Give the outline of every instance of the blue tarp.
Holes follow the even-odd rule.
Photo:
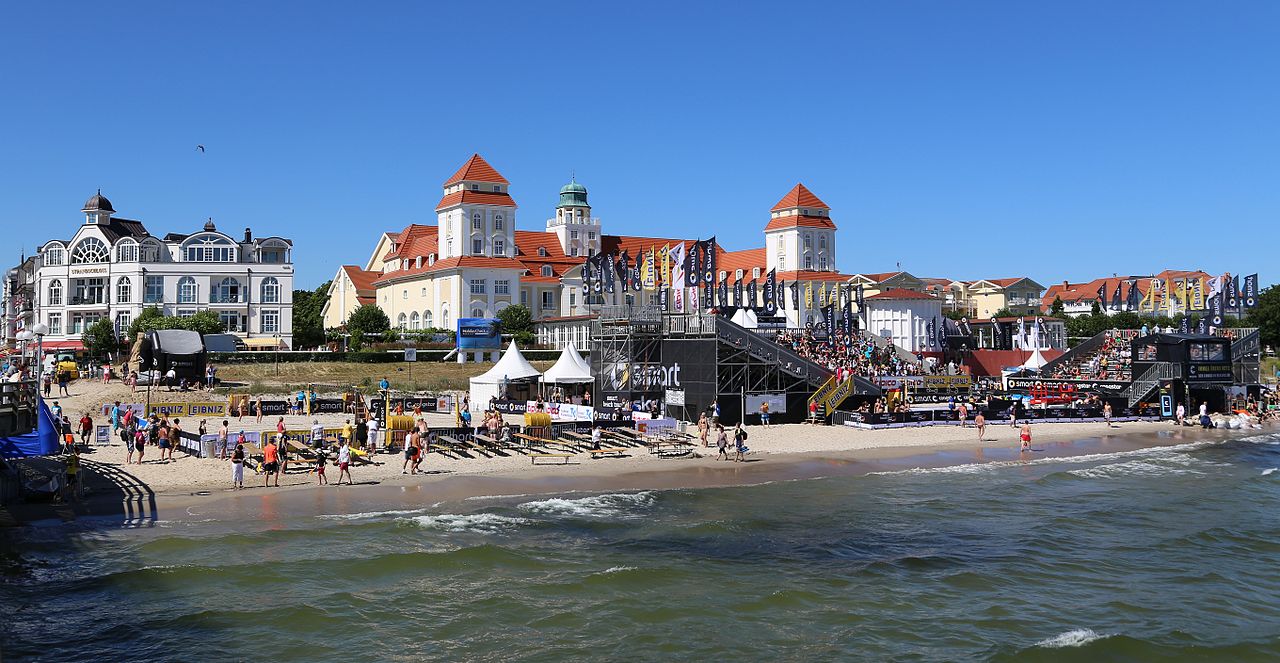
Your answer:
[[[55,455],[60,449],[58,427],[53,420],[53,416],[42,398],[39,402],[39,412],[37,429],[27,434],[10,437],[0,438],[0,457],[8,459],[33,456]]]

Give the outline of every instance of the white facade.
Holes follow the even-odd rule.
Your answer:
[[[205,309],[217,313],[229,331],[245,339],[277,339],[286,346],[292,346],[292,305],[293,273],[291,240],[278,237],[254,238],[247,227],[241,240],[218,231],[211,221],[193,234],[169,234],[160,239],[150,234],[139,221],[115,218],[110,202],[99,194],[89,199],[84,208],[85,220],[69,240],[50,240],[40,247],[35,282],[35,318],[50,328],[45,342],[77,342],[86,328],[100,319],[111,320],[121,335],[146,307],[159,307],[165,315],[190,316]]]
[[[936,318],[941,323],[943,319],[941,299],[926,295],[894,297],[892,291],[886,295],[879,295],[867,298],[859,319],[863,329],[873,335],[890,340],[896,345],[912,352],[935,351],[941,349],[930,345],[927,340],[927,325]]]

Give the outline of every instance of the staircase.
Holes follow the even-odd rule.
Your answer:
[[[1243,334],[1231,343],[1231,355],[1234,381],[1238,384],[1258,384],[1261,378],[1260,371],[1261,348],[1259,330],[1256,328],[1234,329],[1234,333]]]
[[[1105,341],[1107,334],[1114,330],[1108,330],[1099,333],[1068,350],[1063,354],[1045,364],[1041,369],[1041,374],[1048,375],[1060,368],[1071,364],[1097,351]]]
[[[1141,375],[1136,377],[1122,394],[1126,398],[1128,406],[1132,407],[1146,399],[1158,386],[1161,381],[1181,378],[1181,365],[1168,362],[1155,363]]]
[[[825,367],[804,357],[793,351],[723,318],[714,319],[714,327],[717,338],[722,342],[730,344],[740,349],[744,349],[754,358],[767,363],[775,364],[782,370],[792,375],[803,379],[815,389],[819,388],[832,377],[832,372]]]

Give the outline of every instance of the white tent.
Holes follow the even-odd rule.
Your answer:
[[[499,394],[500,386],[504,384],[538,377],[542,374],[531,366],[513,341],[512,341],[500,359],[490,370],[479,376],[470,379],[471,402],[485,408],[490,398]]]
[[[1030,358],[1022,364],[1021,369],[1039,370],[1048,363],[1048,360],[1044,357],[1039,348],[1036,348]]]
[[[577,349],[571,343],[565,347],[556,363],[545,373],[543,378],[544,382],[564,384],[573,383],[588,383],[594,381],[589,367],[583,359]]]

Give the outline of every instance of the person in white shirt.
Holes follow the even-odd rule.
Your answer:
[[[340,473],[336,485],[340,485],[344,474],[347,476],[349,486],[353,484],[353,479],[349,469],[351,454],[350,448],[348,443],[344,438],[338,452],[338,464]]]
[[[370,453],[375,453],[377,449],[377,446],[379,427],[377,419],[370,419],[367,424],[367,434],[368,446]]]
[[[311,428],[311,441],[314,446],[318,446],[322,444],[324,436],[323,426],[319,424],[318,419],[313,421],[313,425]]]

